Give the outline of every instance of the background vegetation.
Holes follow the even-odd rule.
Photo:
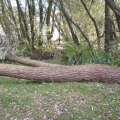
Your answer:
[[[58,37],[58,41],[65,41],[66,43],[64,55],[69,64],[73,64],[96,63],[101,63],[119,66],[120,49],[119,22],[119,14],[112,9],[115,8],[119,13],[119,1],[107,0],[106,1],[102,0],[95,1],[91,0],[90,1],[76,0],[69,0],[65,1],[61,0],[28,0],[24,1],[18,0],[13,1],[11,0],[1,0],[0,5],[1,6],[0,13],[0,26],[3,31],[1,34],[0,39],[1,43],[0,47],[0,54],[1,58],[5,59],[5,54],[8,53],[20,55],[25,55],[29,56],[33,59],[42,59],[44,52],[49,51],[54,52],[52,44],[53,37],[55,34],[54,32],[56,28],[59,33]],[[81,54],[83,55],[71,55],[76,51],[77,49],[77,54]],[[87,56],[91,56],[89,61]],[[68,58],[68,54],[72,54],[70,55]],[[83,61],[86,59],[88,61]]]

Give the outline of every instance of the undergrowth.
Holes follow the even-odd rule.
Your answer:
[[[62,57],[69,65],[74,65],[89,64],[93,63],[96,64],[105,64],[117,66],[120,66],[120,50],[111,50],[110,52],[106,52],[102,49],[100,49],[90,50],[89,48],[85,47],[76,46],[73,42],[71,42],[67,44],[66,43],[64,47],[65,49],[63,54]]]

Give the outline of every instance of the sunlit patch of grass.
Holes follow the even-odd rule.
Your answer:
[[[77,82],[71,83],[41,83],[16,79],[4,77],[0,77],[0,119],[3,120],[42,120],[42,119],[46,120],[51,119],[56,120],[54,119],[61,120],[118,120],[120,117],[120,85],[116,84],[100,83],[75,83]]]

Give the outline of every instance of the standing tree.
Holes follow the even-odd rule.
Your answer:
[[[5,34],[11,36],[9,35],[13,36],[9,38],[13,40],[9,40],[11,41],[15,41],[12,43],[16,43],[19,50],[24,51],[27,53],[31,54],[32,57],[39,57],[40,56],[39,52],[39,48],[40,50],[45,38],[43,34],[43,30],[44,32],[46,28],[42,26],[48,26],[48,28],[52,28],[52,31],[47,31],[47,37],[48,39],[53,36],[52,35],[54,30],[53,28],[54,23],[51,24],[51,16],[54,18],[55,9],[53,9],[53,5],[52,4],[53,0],[44,1],[42,0],[34,1],[36,0],[27,0],[23,2],[24,1],[19,0],[15,0],[15,5],[13,5],[11,0],[5,0],[7,1],[1,0],[0,2],[1,10],[0,14],[1,14],[0,24],[1,24]],[[47,1],[48,7],[46,4]],[[24,46],[24,50],[23,48]],[[34,55],[35,54],[37,55]]]
[[[115,0],[106,0],[105,5],[105,51],[108,52],[109,52],[112,46],[113,45],[117,44],[116,35],[115,25],[111,17],[110,12],[110,7],[115,14],[118,26],[119,31],[120,29],[119,25],[120,26],[119,22],[120,24],[120,8],[116,6],[115,2],[113,1]]]

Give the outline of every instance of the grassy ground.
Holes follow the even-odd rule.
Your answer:
[[[91,83],[40,83],[34,82],[15,79],[12,78],[0,77],[0,120],[120,120],[120,85],[116,84]]]

